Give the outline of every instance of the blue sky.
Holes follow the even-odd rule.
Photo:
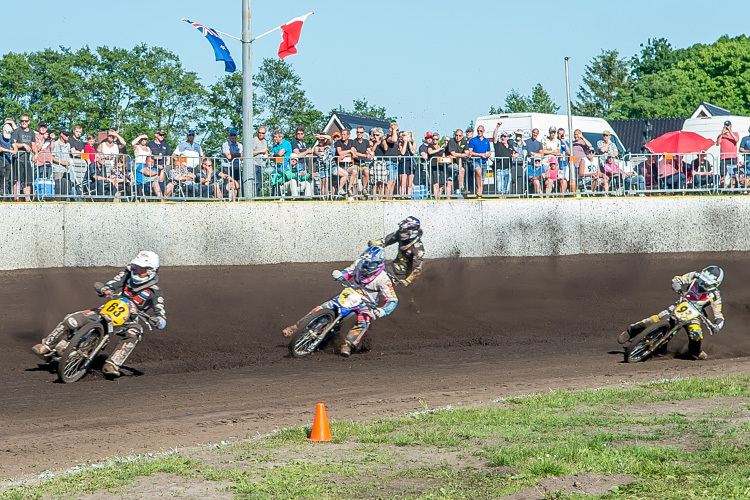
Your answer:
[[[705,1],[657,2],[652,1],[608,2],[581,0],[573,4],[542,0],[534,3],[433,1],[427,2],[380,0],[376,2],[293,1],[255,1],[252,7],[254,36],[314,9],[304,26],[297,54],[287,58],[301,78],[308,98],[324,113],[340,105],[351,109],[353,100],[364,97],[372,104],[386,107],[389,114],[397,116],[402,130],[413,130],[419,135],[430,129],[445,134],[488,112],[491,105],[500,105],[512,87],[527,95],[536,83],[541,83],[564,112],[566,103],[564,57],[570,56],[571,96],[574,101],[586,64],[603,49],[615,49],[629,59],[649,37],[665,37],[676,47],[712,42],[722,35],[739,36],[748,22],[742,11],[745,2],[731,0],[713,4]],[[36,51],[47,47],[116,46],[130,48],[139,43],[168,48],[179,56],[187,70],[195,71],[206,85],[222,77],[223,63],[214,61],[212,49],[194,28],[181,21],[182,16],[240,37],[242,0],[158,2],[139,0],[99,4],[93,8],[43,0],[30,6],[16,1],[3,6],[3,53]],[[280,35],[276,32],[253,43],[253,65],[256,70],[264,57],[276,57]],[[238,41],[224,39],[240,68],[241,47]]]

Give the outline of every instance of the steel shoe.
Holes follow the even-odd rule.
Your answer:
[[[340,349],[340,354],[344,357],[348,357],[351,355],[352,347],[351,343],[347,341],[342,344],[342,345]]]
[[[105,376],[112,377],[119,377],[121,374],[118,367],[112,362],[108,360],[104,364],[102,368],[102,372]]]
[[[629,330],[626,330],[617,335],[617,339],[618,343],[623,344],[627,343],[630,339],[630,335],[628,331]]]
[[[298,326],[296,324],[285,328],[282,332],[285,338],[286,337],[290,337],[294,335],[298,330]]]
[[[705,351],[701,351],[696,357],[697,360],[704,360],[708,359],[708,356],[706,352]]]
[[[46,345],[42,343],[32,346],[32,351],[41,358],[46,360],[52,353],[54,351]]]

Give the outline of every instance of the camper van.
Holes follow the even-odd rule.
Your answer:
[[[722,131],[725,121],[729,120],[732,124],[732,130],[738,134],[740,141],[744,137],[748,135],[748,129],[750,126],[750,117],[735,116],[720,116],[689,118],[685,120],[682,130],[687,131],[694,132],[702,136],[715,141]],[[720,148],[715,145],[707,150],[707,153],[717,160],[719,159]]]
[[[474,128],[482,124],[485,129],[485,135],[491,140],[497,123],[502,121],[501,131],[513,132],[520,129],[524,132],[524,140],[530,138],[532,129],[537,128],[539,132],[538,141],[548,135],[550,127],[562,128],[566,130],[565,138],[571,143],[573,139],[573,132],[568,130],[568,119],[567,115],[535,113],[510,113],[506,114],[499,114],[477,117]],[[602,134],[605,130],[609,130],[620,153],[626,152],[619,138],[607,121],[601,118],[572,116],[572,122],[573,130],[580,129],[584,137],[594,146],[602,139]]]

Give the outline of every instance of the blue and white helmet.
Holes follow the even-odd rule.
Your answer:
[[[385,258],[385,250],[379,246],[371,246],[362,253],[355,266],[354,275],[355,281],[359,283],[368,283],[374,279],[384,268]]]

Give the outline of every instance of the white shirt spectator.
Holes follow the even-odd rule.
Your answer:
[[[193,141],[192,143],[185,141],[178,145],[174,153],[177,156],[182,156],[187,158],[186,165],[189,168],[194,168],[200,164],[200,159],[203,155],[202,149],[198,143]]]

